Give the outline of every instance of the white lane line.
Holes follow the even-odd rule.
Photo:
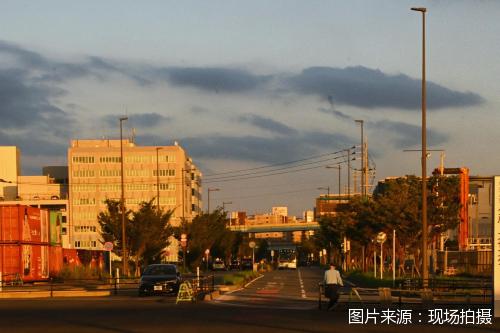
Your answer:
[[[301,291],[301,297],[303,298],[307,298],[306,293],[304,287],[303,281],[301,275],[300,269],[298,267],[297,269],[299,280]]]

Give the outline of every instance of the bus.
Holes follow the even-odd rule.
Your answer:
[[[297,253],[296,248],[281,248],[278,252],[278,269],[296,269],[297,267]]]

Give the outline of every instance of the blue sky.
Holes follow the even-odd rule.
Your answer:
[[[421,16],[408,9],[413,6],[427,6],[427,74],[429,94],[429,148],[446,149],[446,165],[470,167],[472,174],[498,174],[500,158],[495,153],[498,131],[500,99],[498,92],[500,44],[498,38],[500,26],[497,16],[500,5],[497,1],[368,1],[181,1],[149,1],[145,4],[134,1],[51,2],[3,1],[0,16],[0,113],[4,124],[0,132],[0,145],[20,145],[24,174],[36,174],[43,165],[64,163],[68,143],[71,138],[117,136],[117,127],[110,119],[126,112],[130,118],[129,126],[136,128],[138,144],[168,144],[178,140],[207,174],[296,160],[337,151],[359,142],[359,129],[353,119],[364,119],[370,154],[376,167],[375,180],[392,175],[419,174],[419,157],[402,149],[419,149],[421,50]],[[337,187],[335,171],[316,168],[307,171],[229,182],[208,181],[206,185],[222,189],[213,195],[216,204],[231,200],[231,208],[264,213],[273,205],[289,205],[293,214],[312,208],[319,186]],[[429,158],[429,169],[440,163],[438,153]]]

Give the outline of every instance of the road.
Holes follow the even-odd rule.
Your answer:
[[[252,283],[245,289],[220,297],[217,301],[211,302],[185,303],[176,305],[174,297],[150,297],[120,296],[101,298],[64,298],[29,300],[0,300],[0,332],[121,332],[125,333],[140,332],[238,332],[402,332],[421,332],[425,330],[429,332],[500,332],[500,325],[471,327],[457,326],[435,326],[419,324],[414,316],[412,325],[348,325],[347,308],[341,308],[333,312],[317,310],[317,284],[322,272],[311,268],[302,268],[296,271],[278,271],[269,273]]]

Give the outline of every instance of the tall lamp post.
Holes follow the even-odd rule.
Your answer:
[[[364,120],[355,120],[355,122],[360,124],[361,132],[361,194],[363,198],[366,196],[366,176],[365,159],[365,155],[364,134]]]
[[[338,191],[339,199],[340,201],[341,191],[341,166],[339,163],[338,165],[330,166],[326,166],[327,169],[338,169]]]
[[[181,177],[182,177],[181,181],[182,191],[181,189],[182,199],[182,219],[184,222],[185,218],[185,178],[185,173],[189,173],[191,171],[188,169],[184,169],[184,167],[181,171]]]
[[[120,128],[120,152],[121,174],[121,213],[122,235],[122,269],[124,275],[128,275],[128,257],[126,241],[125,211],[124,186],[124,168],[123,145],[123,121],[129,120],[127,116],[119,118]]]
[[[425,57],[425,14],[427,10],[425,7],[414,7],[410,10],[422,13],[422,79],[421,94],[422,122],[422,153],[421,157],[422,177],[422,253],[423,257],[422,264],[422,269],[423,285],[425,289],[428,284],[429,273],[428,268],[427,243],[427,237],[428,233],[427,226],[427,190],[426,167],[427,152],[426,141],[426,80]]]
[[[157,182],[157,206],[158,216],[160,213],[160,199],[159,174],[159,150],[163,149],[161,148],[163,147],[156,147],[156,164]]]
[[[208,200],[207,206],[207,208],[208,212],[206,213],[210,214],[210,192],[220,191],[220,189],[218,188],[208,188],[208,195],[207,202]]]

